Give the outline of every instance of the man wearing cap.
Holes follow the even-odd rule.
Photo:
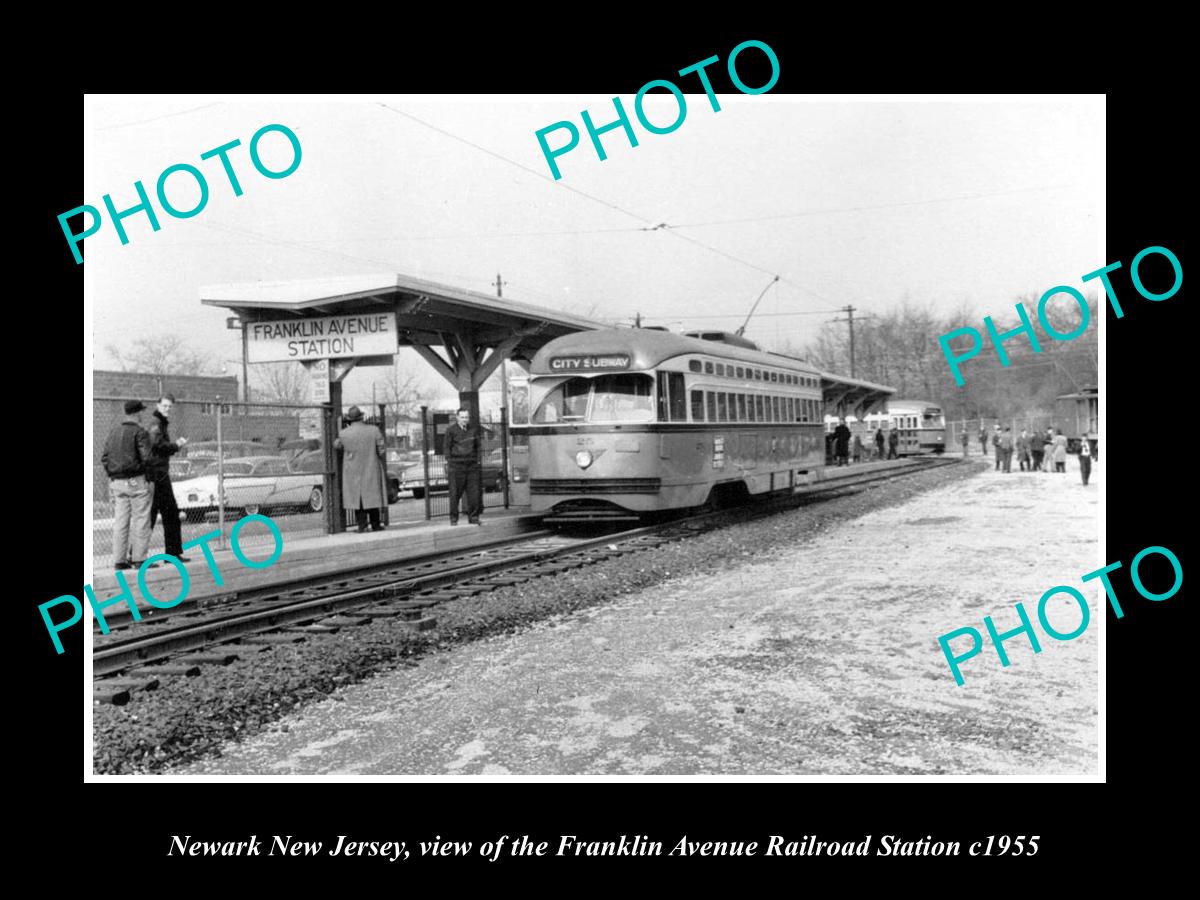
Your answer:
[[[172,441],[169,434],[169,421],[168,417],[176,398],[168,393],[161,396],[153,413],[149,431],[151,447],[151,455],[146,464],[146,475],[153,488],[153,499],[150,518],[151,532],[160,513],[163,521],[164,543],[164,552],[186,562],[190,559],[182,555],[180,516],[170,477],[169,459],[181,449],[187,441],[182,437]]]
[[[108,437],[100,459],[109,479],[114,509],[113,556],[115,569],[140,568],[147,556],[151,526],[150,521],[152,492],[145,476],[146,463],[151,455],[150,437],[141,425],[139,414],[146,408],[139,400],[131,400],[124,403],[125,418],[113,428]]]
[[[356,406],[351,406],[345,417],[346,426],[342,429],[334,443],[335,448],[343,451],[342,495],[344,508],[355,511],[358,532],[366,532],[368,517],[373,531],[385,530],[380,520],[380,509],[386,505],[386,446],[384,438],[378,428],[363,421],[363,412]]]

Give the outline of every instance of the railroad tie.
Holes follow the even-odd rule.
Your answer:
[[[110,703],[116,706],[126,705],[130,699],[130,691],[126,688],[105,682],[101,682],[94,685],[93,690],[93,703]]]
[[[188,663],[222,665],[228,665],[238,660],[240,655],[227,651],[214,650],[194,653],[181,656],[176,659],[177,662]]]
[[[369,616],[335,615],[318,621],[318,625],[343,627],[344,626],[361,626],[370,623],[371,619]]]
[[[268,646],[284,644],[300,643],[307,639],[305,635],[292,633],[275,632],[248,636],[240,639],[239,643],[246,645],[257,645]]]
[[[114,690],[118,692],[123,690],[130,695],[142,691],[156,690],[160,683],[156,677],[136,677],[130,672],[128,675],[110,679],[105,679],[101,684],[108,686],[110,690]]]
[[[130,671],[129,675],[154,677],[163,676],[173,676],[196,677],[201,673],[201,666],[193,664],[192,665],[169,663],[163,663],[138,668]]]

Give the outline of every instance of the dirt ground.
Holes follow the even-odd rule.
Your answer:
[[[843,524],[771,558],[733,561],[721,577],[685,577],[598,608],[548,620],[522,632],[479,641],[343,690],[275,724],[271,731],[226,747],[223,756],[173,770],[173,774],[478,775],[695,774],[992,774],[1097,777],[1099,594],[1079,577],[1103,564],[1098,544],[1101,465],[1085,489],[1072,457],[1067,475],[990,471]],[[990,614],[1001,633],[1018,625],[1015,602],[1023,600],[1039,634],[1040,655],[1022,635],[1005,643],[1012,664],[1004,669],[990,646],[962,666],[966,685],[957,687],[936,638],[965,625],[984,631],[983,616]],[[1088,596],[1093,620],[1081,637],[1065,642],[1052,639],[1037,626],[1036,603],[1045,590],[1059,584],[1075,586]],[[1080,613],[1074,602],[1059,597],[1048,606],[1051,623],[1062,633],[1075,629]]]

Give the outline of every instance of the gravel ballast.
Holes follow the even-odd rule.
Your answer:
[[[98,774],[160,773],[179,763],[217,754],[223,743],[259,732],[308,701],[336,695],[340,687],[398,668],[486,636],[515,631],[546,618],[594,606],[635,591],[665,583],[682,574],[714,572],[749,561],[777,547],[796,545],[836,524],[886,506],[902,503],[919,493],[979,474],[983,467],[978,463],[937,468],[894,481],[878,482],[854,493],[551,576],[442,604],[433,609],[438,628],[417,633],[397,619],[384,619],[333,634],[312,636],[304,643],[246,650],[251,654],[226,667],[206,667],[198,677],[168,680],[156,691],[137,693],[125,707],[94,706],[94,771]]]

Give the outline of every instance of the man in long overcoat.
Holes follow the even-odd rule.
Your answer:
[[[848,464],[848,457],[851,432],[847,425],[844,417],[839,417],[839,423],[834,431],[835,453],[838,466],[843,466]]]
[[[344,508],[354,511],[359,532],[365,532],[368,518],[374,532],[385,529],[380,520],[380,511],[386,504],[386,447],[383,435],[377,427],[363,423],[363,412],[356,406],[352,406],[345,416],[346,427],[341,430],[333,446],[343,452],[342,495]]]

